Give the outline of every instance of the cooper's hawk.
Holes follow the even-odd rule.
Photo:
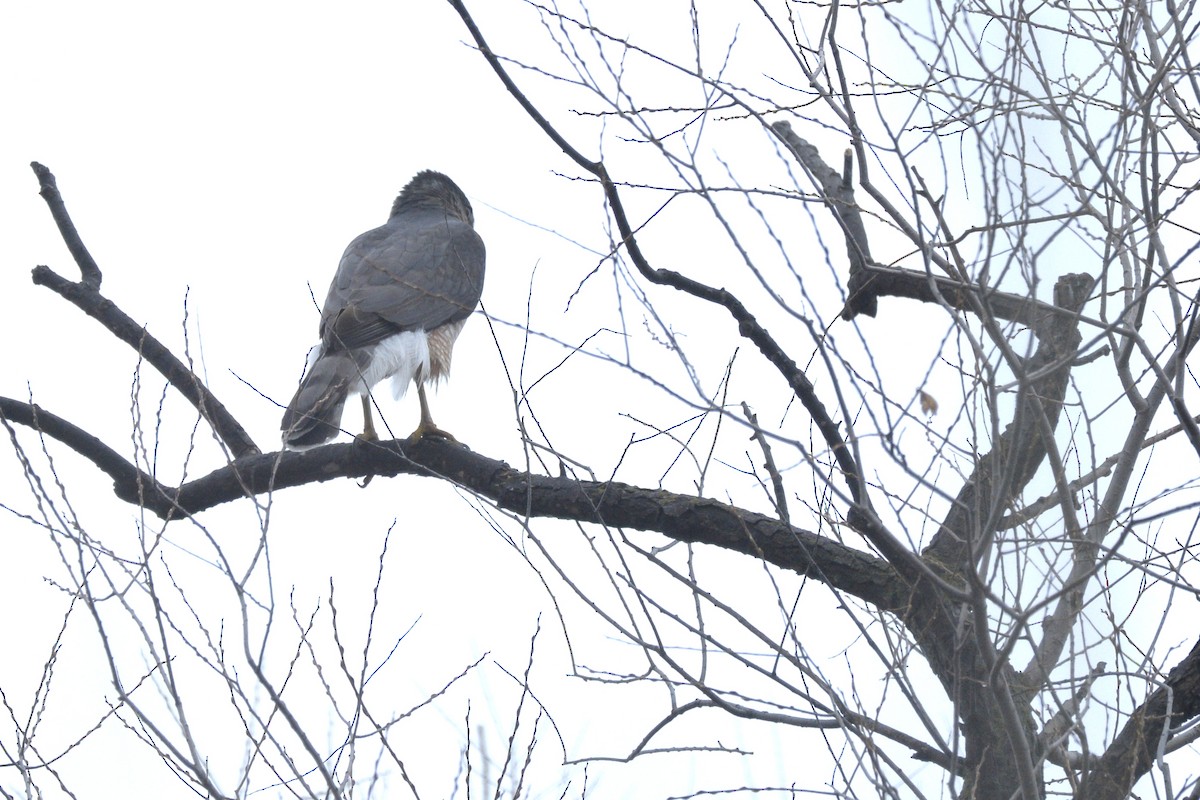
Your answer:
[[[343,408],[349,394],[363,395],[364,438],[376,439],[368,394],[374,385],[391,376],[396,399],[404,395],[411,380],[417,383],[422,420],[411,438],[433,433],[449,436],[435,427],[430,415],[423,384],[447,376],[453,343],[480,298],[484,276],[485,250],[482,240],[473,228],[473,211],[465,194],[445,175],[429,170],[420,172],[405,186],[395,201],[387,224],[358,236],[346,249],[323,306],[319,330],[320,342],[311,352],[306,373],[282,420],[283,443],[290,448],[304,448],[322,444],[337,435]]]

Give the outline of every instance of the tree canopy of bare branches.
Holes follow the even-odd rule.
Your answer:
[[[796,756],[793,788],[864,797],[1101,798],[1200,796],[1200,766],[1191,747],[1200,715],[1200,637],[1188,622],[1197,593],[1195,488],[1200,456],[1195,380],[1187,362],[1200,338],[1196,261],[1200,80],[1189,49],[1200,19],[1193,3],[920,4],[893,2],[740,3],[736,14],[698,2],[640,21],[592,4],[515,2],[509,26],[489,25],[466,0],[450,0],[478,57],[559,158],[562,184],[602,200],[605,248],[587,263],[560,266],[572,287],[561,329],[487,309],[494,325],[521,331],[523,346],[620,373],[625,383],[596,386],[623,415],[607,438],[629,437],[618,457],[561,445],[573,386],[547,401],[537,384],[560,378],[553,366],[535,381],[514,373],[511,391],[524,462],[516,465],[450,440],[349,441],[291,453],[257,441],[184,355],[174,353],[111,299],[47,167],[33,165],[42,195],[80,272],[77,280],[40,265],[32,278],[130,347],[189,403],[226,456],[174,482],[29,398],[0,398],[0,419],[27,474],[39,525],[75,542],[74,592],[105,633],[100,604],[135,587],[156,606],[166,577],[147,565],[156,543],[131,560],[78,530],[28,452],[30,430],[48,455],[65,446],[111,479],[115,497],[168,524],[198,523],[224,503],[270,505],[331,480],[443,481],[475,499],[483,521],[515,531],[543,583],[576,599],[640,656],[573,668],[585,680],[647,684],[662,694],[661,723],[628,735],[629,759],[693,747],[738,753],[717,734],[659,740],[707,710],[797,733],[826,758]],[[200,750],[141,710],[129,668],[109,655],[119,705],[134,710],[133,728],[203,792],[222,797]],[[349,795],[345,767],[290,715],[274,769],[312,795]],[[196,658],[219,661],[211,631],[130,609],[139,626],[173,625]],[[273,713],[289,715],[276,674],[247,652]],[[160,648],[140,679],[171,670],[175,655]],[[243,616],[255,616],[256,593],[233,576]],[[167,417],[156,424],[186,440],[190,424]],[[191,713],[188,698],[169,694],[177,723]],[[243,726],[251,740],[272,725],[266,716]],[[832,634],[821,623],[831,607],[840,618]]]

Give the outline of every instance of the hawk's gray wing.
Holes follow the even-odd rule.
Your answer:
[[[470,225],[437,209],[414,209],[395,215],[388,223],[356,238],[346,249],[324,304],[320,331],[326,352],[349,350],[374,344],[396,333],[409,330],[430,330],[467,318],[480,300],[484,275],[485,252],[482,240]]]

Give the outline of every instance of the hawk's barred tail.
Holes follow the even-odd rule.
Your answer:
[[[284,414],[281,425],[283,443],[294,450],[320,445],[335,437],[340,431],[339,423],[351,385],[361,376],[361,368],[348,353],[342,352],[320,357],[313,363]]]

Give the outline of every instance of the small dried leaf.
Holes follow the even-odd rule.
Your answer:
[[[938,410],[938,404],[935,398],[931,395],[922,390],[919,393],[920,405],[923,412],[930,415],[935,415]]]

